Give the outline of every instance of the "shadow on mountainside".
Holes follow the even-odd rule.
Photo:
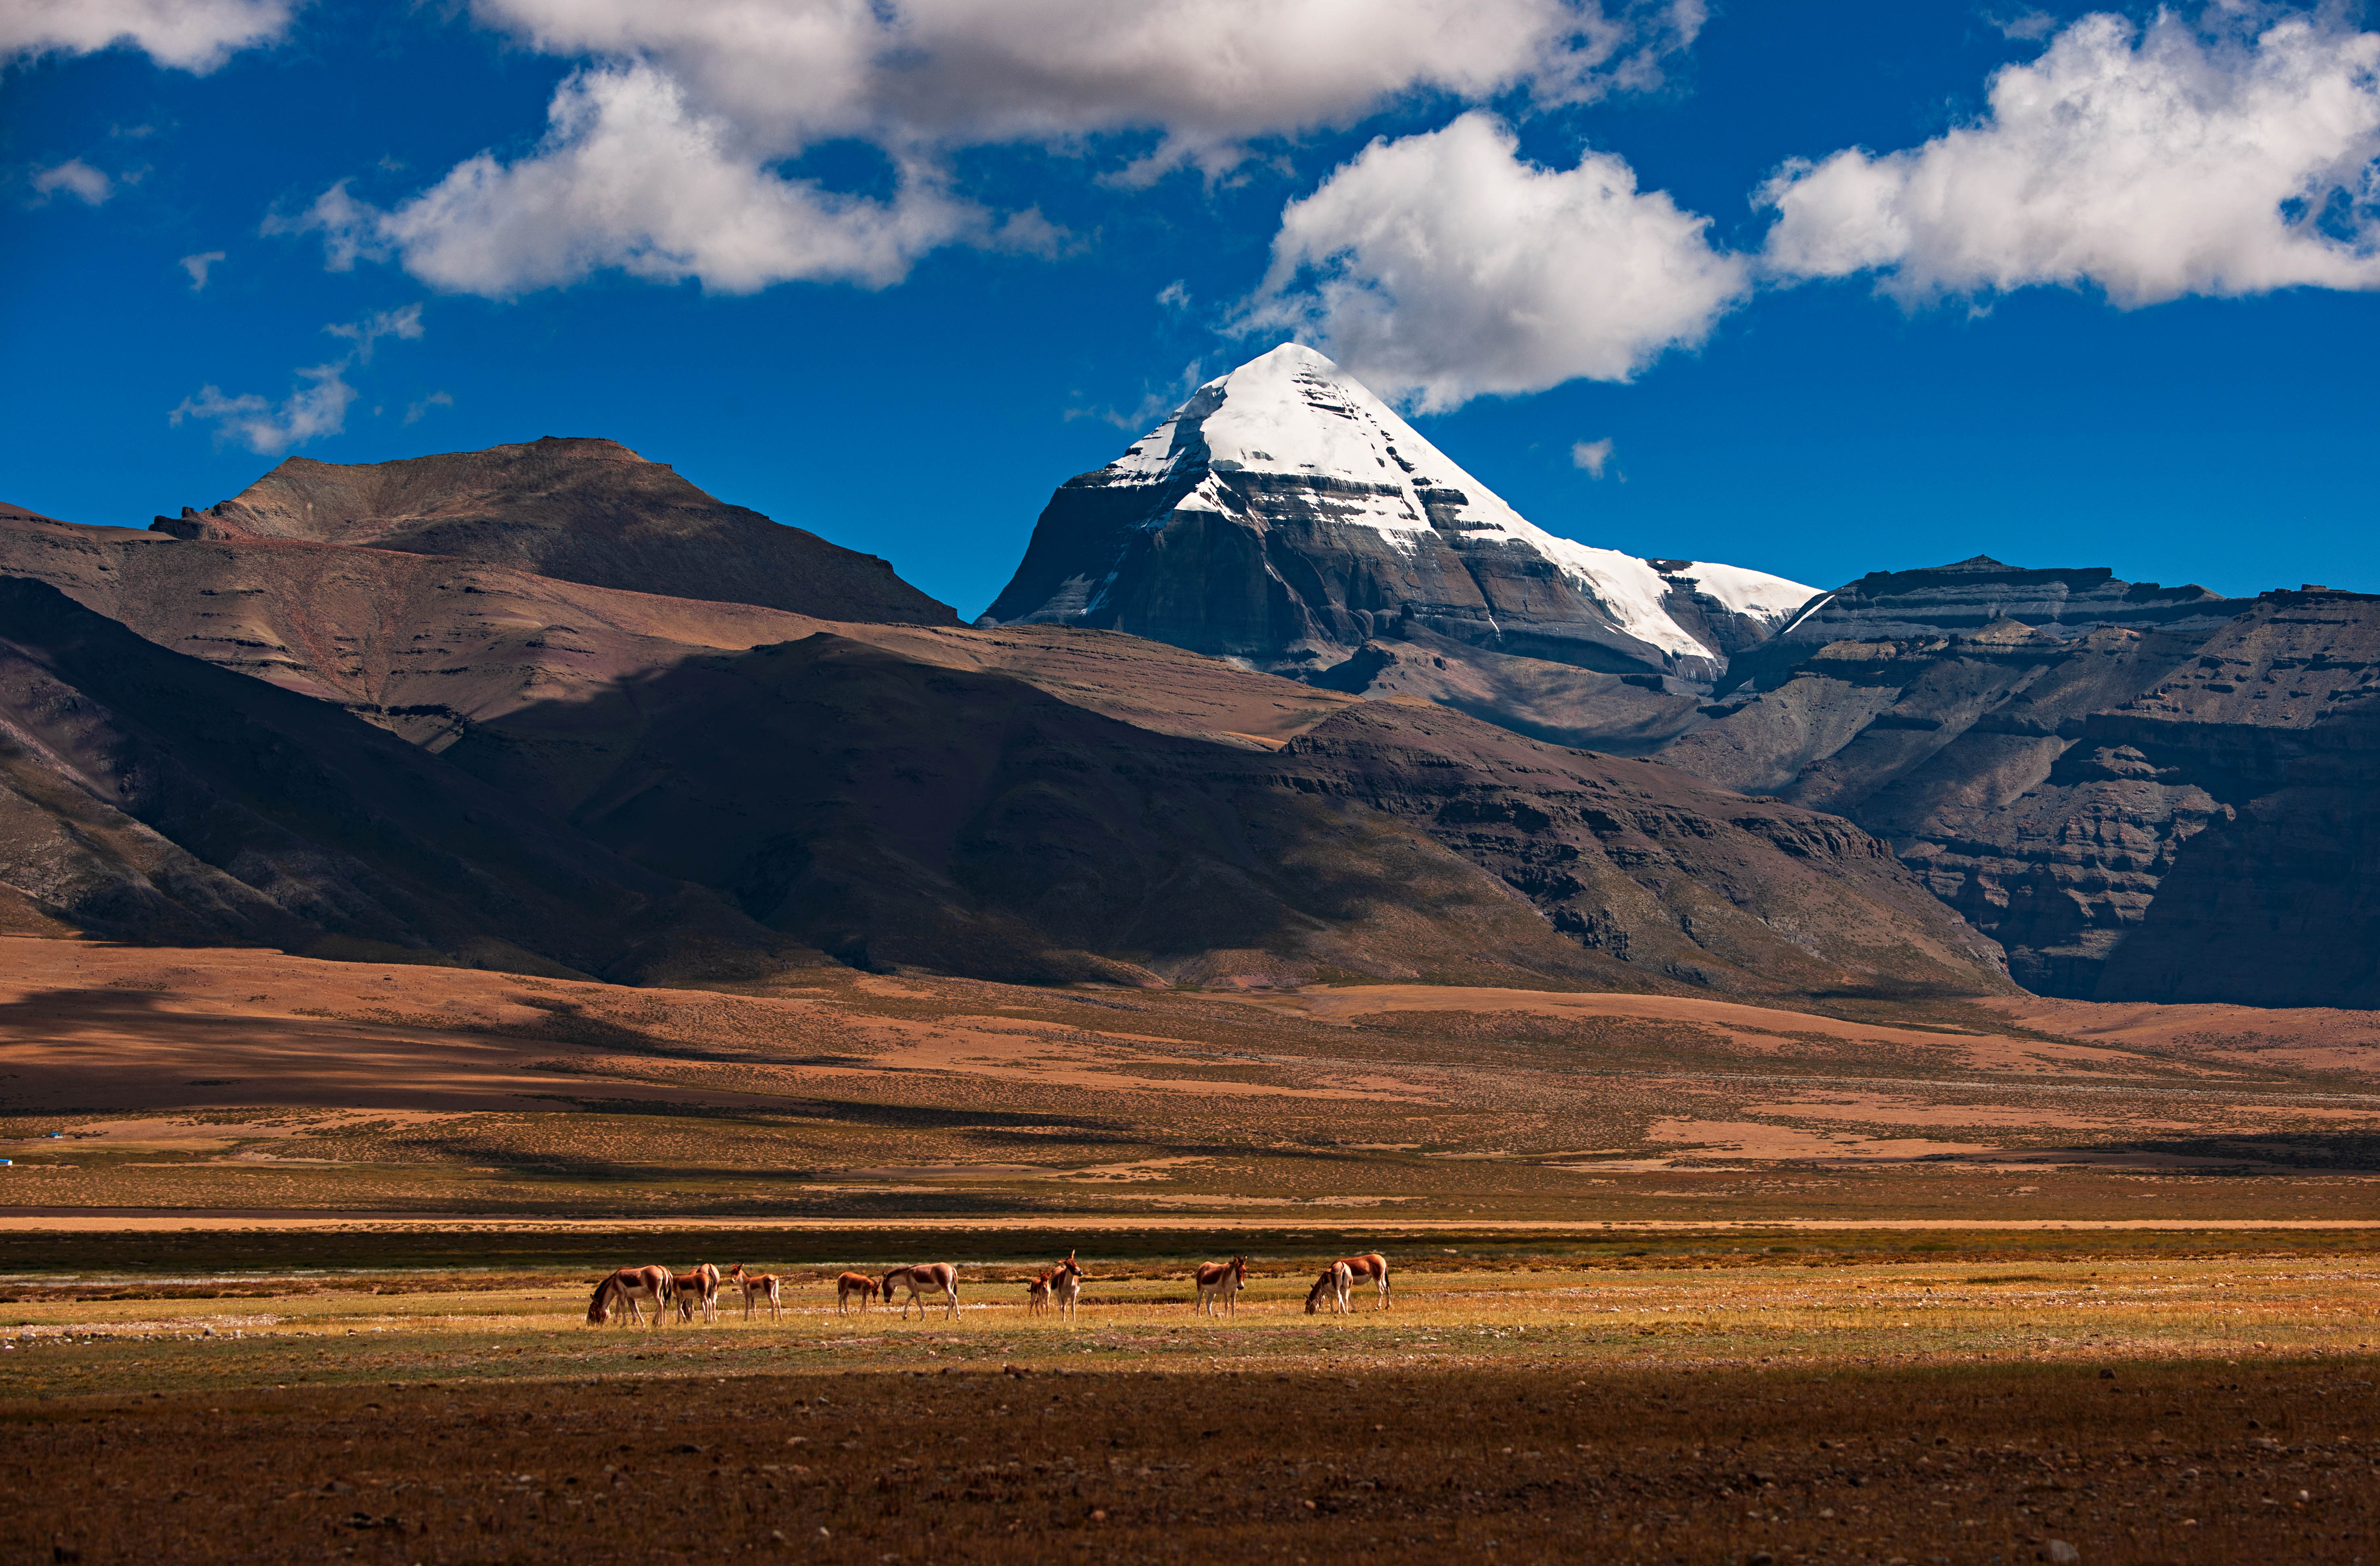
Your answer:
[[[720,890],[751,918],[859,968],[917,967],[1018,982],[1287,984],[1359,978],[1785,997],[1844,990],[1885,996],[2005,993],[1997,951],[1925,892],[1881,844],[1840,820],[1772,800],[1752,800],[1665,768],[1536,743],[1438,707],[1378,700],[1342,710],[1273,754],[1156,733],[1079,709],[1006,674],[953,671],[824,633],[789,643],[690,660],[585,700],[547,702],[474,728],[444,754],[504,793],[537,801],[640,869]]]

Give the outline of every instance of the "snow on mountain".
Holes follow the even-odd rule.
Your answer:
[[[1207,383],[1114,463],[1063,485],[1042,516],[1024,564],[985,619],[1099,625],[1301,673],[1340,662],[1366,640],[1420,629],[1492,650],[1615,672],[1645,668],[1703,681],[1723,667],[1728,651],[1766,638],[1816,589],[1739,566],[1648,560],[1558,537],[1532,524],[1318,351],[1287,343]]]

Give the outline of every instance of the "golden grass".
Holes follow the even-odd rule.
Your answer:
[[[783,1324],[587,1328],[582,1278],[460,1293],[407,1293],[401,1278],[289,1281],[274,1297],[68,1299],[0,1305],[0,1559],[603,1560],[652,1551],[882,1561],[1237,1556],[1535,1560],[2030,1562],[2059,1539],[2094,1562],[2369,1560],[2380,1543],[2380,1446],[2372,1428],[2376,1269],[2346,1257],[1803,1267],[1786,1257],[1664,1272],[1400,1270],[1393,1308],[1306,1317],[1302,1274],[1257,1277],[1235,1322],[1194,1317],[1182,1278],[1095,1257],[1079,1323],[1026,1317],[1014,1267],[965,1269],[960,1319],[836,1313],[814,1275],[791,1289]]]
[[[1306,1275],[1255,1272],[1233,1321],[1195,1316],[1185,1279],[1095,1258],[1077,1322],[1026,1316],[1020,1268],[962,1268],[961,1314],[835,1311],[830,1278],[800,1269],[781,1323],[743,1321],[740,1295],[724,1294],[718,1324],[591,1329],[582,1320],[590,1277],[455,1293],[408,1293],[403,1278],[287,1283],[280,1295],[229,1299],[43,1297],[21,1287],[0,1313],[0,1399],[281,1382],[348,1383],[627,1374],[738,1375],[763,1369],[909,1369],[970,1363],[1314,1365],[1469,1365],[1548,1356],[1582,1364],[1949,1363],[2199,1359],[2363,1353],[2380,1345],[2380,1268],[2357,1258],[1837,1267],[1763,1266],[1621,1274],[1604,1270],[1397,1271],[1390,1310],[1359,1291],[1354,1315],[1304,1314]]]

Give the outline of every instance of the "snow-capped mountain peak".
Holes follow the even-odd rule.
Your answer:
[[[1116,461],[1062,488],[1042,518],[1025,564],[986,618],[1104,625],[1281,667],[1313,670],[1416,613],[1434,633],[1591,667],[1644,665],[1706,679],[1732,647],[1763,637],[1816,592],[1783,578],[1738,567],[1645,559],[1558,537],[1531,523],[1320,352],[1286,343],[1205,384]]]

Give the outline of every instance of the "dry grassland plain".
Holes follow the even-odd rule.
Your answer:
[[[1798,1011],[1660,997],[1371,986],[1248,993],[1051,990],[816,969],[765,989],[662,991],[404,965],[0,940],[0,1560],[539,1560],[723,1554],[840,1560],[1306,1558],[1972,1562],[2380,1559],[2374,1381],[2380,1360],[2380,1091],[2366,1014],[1832,997]],[[638,1329],[584,1325],[586,1293],[615,1263],[765,1266],[789,1278],[785,1319]],[[960,1318],[837,1315],[826,1286],[834,1270],[959,1261]],[[1307,1317],[1305,1281],[1330,1256],[1374,1248],[1396,1258],[1394,1308]],[[1075,1246],[1092,1272],[1079,1322],[1028,1318],[1021,1281]],[[1188,1267],[1240,1251],[1257,1277],[1234,1322],[1193,1318]]]

